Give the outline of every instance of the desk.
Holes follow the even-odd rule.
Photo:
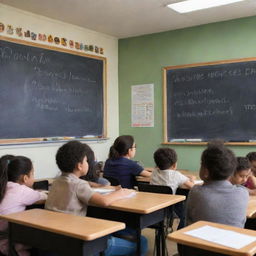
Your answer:
[[[225,230],[235,231],[240,233],[249,235],[254,236],[256,236],[256,231],[239,228],[226,225],[209,222],[203,221],[199,221],[185,228],[179,230],[168,235],[168,239],[172,240],[180,244],[182,244],[202,249],[219,253],[221,253],[234,256],[250,256],[255,254],[256,252],[256,242],[254,242],[240,249],[235,249],[230,247],[226,247],[215,243],[210,242],[197,238],[184,234],[184,232],[207,225],[218,228],[227,229]]]
[[[12,248],[15,242],[22,243],[33,247],[51,251],[67,256],[74,255],[78,256],[91,255],[95,255],[95,254],[105,250],[107,246],[108,235],[114,232],[121,230],[125,228],[125,224],[123,223],[85,217],[76,216],[67,214],[38,209],[35,209],[7,215],[1,215],[0,218],[7,220],[9,223],[9,241]]]
[[[141,229],[145,228],[156,223],[163,222],[165,216],[165,212],[168,207],[174,204],[185,200],[185,196],[177,195],[160,194],[143,192],[137,192],[135,196],[131,198],[116,201],[106,208],[99,207],[95,206],[88,206],[87,216],[89,216],[124,222],[127,226],[136,230],[137,240],[137,255],[140,255],[140,243]],[[165,237],[162,236],[162,244],[165,245]],[[166,247],[162,246],[163,251]],[[162,228],[163,231],[163,225]]]
[[[247,218],[256,218],[256,196],[250,196],[249,198],[249,202],[247,210]]]

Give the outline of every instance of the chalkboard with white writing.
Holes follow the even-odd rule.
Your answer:
[[[166,142],[179,141],[208,141],[214,139],[220,139],[230,142],[246,142],[256,140],[256,129],[255,125],[256,117],[256,59],[251,58],[237,60],[187,65],[183,66],[176,66],[164,68],[165,82],[166,131],[165,138]]]
[[[69,50],[30,43],[26,43],[25,41],[0,37],[0,118],[1,122],[0,129],[0,139],[31,138],[37,138],[67,136],[75,136],[79,137],[86,136],[105,137],[104,116],[105,58],[79,53]]]

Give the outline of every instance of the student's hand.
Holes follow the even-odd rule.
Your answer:
[[[186,175],[190,180],[190,181],[194,182],[196,180],[196,176],[192,175]]]
[[[131,196],[134,192],[134,190],[130,189],[122,188],[119,190],[120,196],[126,198],[124,197],[129,197],[130,194]]]
[[[122,189],[121,185],[116,185],[118,186],[114,186],[112,187],[116,190],[118,190]]]
[[[256,189],[248,189],[250,197],[251,196],[256,196]]]

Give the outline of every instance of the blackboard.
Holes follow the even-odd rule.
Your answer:
[[[254,58],[243,59],[217,62],[203,63],[169,67],[164,68],[164,85],[165,91],[164,95],[165,109],[165,142],[180,141],[196,141],[198,140],[207,141],[218,138],[228,142],[246,142],[256,140],[256,59]]]
[[[84,136],[101,137],[105,137],[105,103],[104,99],[105,83],[105,58],[78,53],[74,51],[25,42],[26,41],[0,37],[0,118],[1,122],[0,129],[0,139],[31,138],[74,136],[80,137]]]

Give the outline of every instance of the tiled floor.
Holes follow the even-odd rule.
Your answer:
[[[148,229],[144,229],[142,233],[148,240],[149,250],[147,255],[150,256],[154,255],[153,254],[154,247],[154,243],[155,231],[152,229],[146,228]],[[168,239],[166,240],[168,252],[168,256],[172,256],[177,255],[177,244],[173,242]],[[173,225],[175,231],[178,223],[178,221],[176,220],[174,220],[174,224]]]

